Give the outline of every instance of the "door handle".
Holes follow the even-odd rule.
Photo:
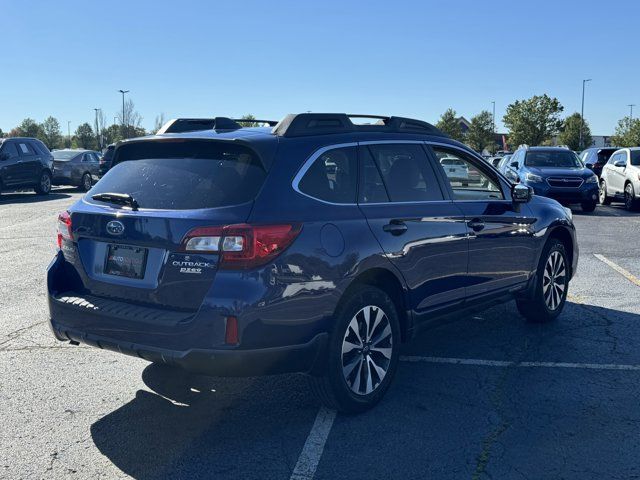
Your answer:
[[[383,230],[390,233],[395,236],[400,235],[407,231],[408,227],[403,221],[392,220],[390,223],[383,226]]]
[[[480,231],[485,228],[485,223],[480,219],[475,218],[467,223],[467,224],[469,228],[476,232]]]

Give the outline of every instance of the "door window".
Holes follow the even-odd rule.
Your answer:
[[[356,199],[357,173],[357,156],[355,147],[345,147],[328,150],[321,154],[313,163],[304,174],[298,185],[299,190],[303,193],[317,199],[333,203],[355,203]]]
[[[31,156],[35,155],[35,152],[32,146],[28,143],[24,142],[25,143],[22,142],[18,143],[18,149],[21,156]]]
[[[608,162],[612,167],[617,161],[622,159],[620,153],[615,153],[617,154],[612,155]]]
[[[368,148],[364,147],[360,149],[362,164],[361,162],[359,198],[359,203],[383,203],[390,201],[379,170],[374,161]]]
[[[480,161],[474,161],[468,156],[458,151],[439,147],[433,147],[434,152],[440,167],[443,171],[451,187],[453,194],[455,200],[477,200],[504,199],[499,182],[494,174],[481,166]]]
[[[416,144],[377,144],[365,146],[377,168],[387,195],[391,202],[415,202],[440,200],[444,198],[422,145]],[[383,195],[378,187],[378,193],[374,194],[379,197]]]
[[[8,159],[15,158],[19,156],[15,143],[11,142],[5,142],[0,150],[1,153],[6,154]]]

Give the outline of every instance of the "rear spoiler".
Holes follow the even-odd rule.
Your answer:
[[[178,133],[191,131],[214,130],[235,130],[245,128],[246,124],[251,124],[251,126],[259,124],[265,124],[271,127],[277,126],[278,121],[257,119],[233,119],[225,117],[217,117],[213,118],[181,118],[169,120],[160,128],[156,134],[173,133]]]

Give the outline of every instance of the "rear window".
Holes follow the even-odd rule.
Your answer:
[[[612,149],[608,150],[600,150],[597,155],[597,163],[599,164],[603,164],[607,163],[612,154],[617,150],[615,149]]]
[[[55,161],[68,161],[77,156],[82,152],[74,151],[66,151],[62,150],[60,151],[53,151],[52,154],[54,158]]]
[[[88,194],[88,199],[99,193],[122,193],[131,195],[138,203],[141,209],[162,209],[179,210],[213,208],[240,204],[253,200],[264,182],[266,173],[259,158],[252,150],[244,146],[224,142],[204,141],[142,142],[123,145],[116,152],[116,163]]]

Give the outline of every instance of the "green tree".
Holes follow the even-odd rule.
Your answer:
[[[493,117],[491,113],[485,110],[484,110],[477,115],[471,118],[469,130],[467,132],[465,142],[473,149],[480,153],[483,149],[487,148],[491,150],[495,150],[495,139],[494,132]]]
[[[242,118],[240,119],[245,121],[240,121],[239,124],[244,127],[252,127],[257,126],[257,124],[251,120],[255,120],[256,118],[254,115],[250,114],[246,114],[241,117]]]
[[[96,139],[92,128],[90,124],[85,122],[76,128],[74,140],[77,147],[85,149],[96,149]]]
[[[37,138],[41,133],[41,126],[31,118],[26,118],[14,130],[15,136],[19,136]]]
[[[41,135],[40,139],[45,143],[50,150],[62,147],[62,134],[61,129],[59,123],[57,119],[51,116],[49,116],[41,125]]]
[[[576,112],[565,119],[559,135],[558,136],[558,144],[566,145],[573,150],[581,150],[592,145],[592,141],[591,132],[588,124],[586,120],[584,121],[583,132],[583,142],[580,146],[580,130],[582,122],[582,118],[580,114]]]
[[[5,135],[1,128],[0,129],[0,138],[4,138]]]
[[[618,122],[615,130],[615,134],[611,137],[611,144],[620,147],[629,147],[640,146],[640,119],[632,119],[628,115]]]
[[[108,127],[102,130],[102,136],[104,145],[106,146],[110,144],[119,142],[122,138],[122,132],[121,125],[113,124]]]
[[[517,101],[509,105],[503,118],[503,122],[509,130],[509,143],[515,147],[521,144],[527,144],[532,146],[539,145],[553,136],[562,128],[562,122],[560,115],[564,108],[557,99],[545,94],[541,96],[534,96],[529,99]]]
[[[464,136],[460,125],[457,119],[457,115],[455,110],[449,108],[441,115],[440,119],[436,125],[437,128],[449,136],[453,139],[460,141],[464,141]]]

